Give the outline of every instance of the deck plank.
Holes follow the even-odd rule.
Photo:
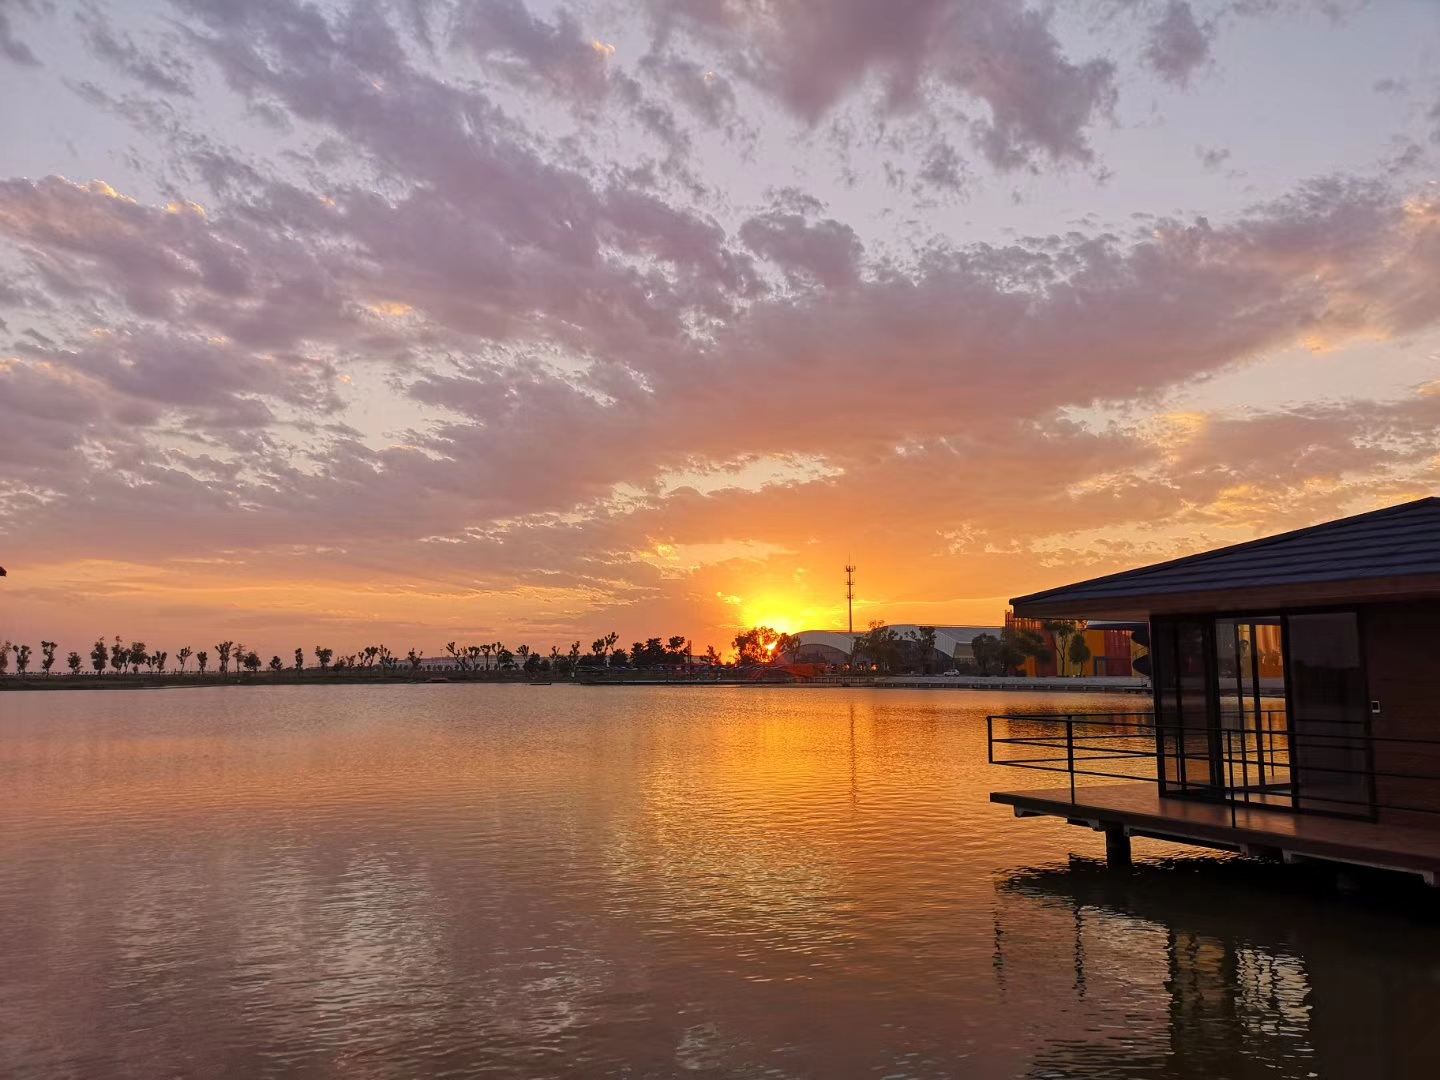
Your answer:
[[[1242,848],[1273,848],[1294,856],[1420,872],[1433,882],[1440,874],[1440,831],[1247,807],[1235,807],[1233,826],[1230,805],[1161,796],[1154,785],[1138,783],[1080,786],[1072,803],[1070,787],[1020,791],[992,791],[990,801],[1030,813],[1122,825],[1130,829],[1160,833],[1170,838]]]

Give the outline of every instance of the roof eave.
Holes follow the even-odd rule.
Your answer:
[[[1145,619],[1152,615],[1235,612],[1267,613],[1348,604],[1403,601],[1440,598],[1440,574],[1431,574],[1213,590],[1138,594],[1127,596],[1097,597],[1062,589],[1011,600],[1016,616],[1038,618]]]

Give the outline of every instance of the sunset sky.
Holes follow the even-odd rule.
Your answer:
[[[655,0],[556,5],[530,0],[303,2],[296,0],[0,0],[0,566],[0,637],[79,648],[115,633],[162,647],[237,639],[265,653],[376,642],[435,653],[450,639],[548,645],[684,632],[702,649],[757,621],[788,629],[844,625],[844,563],[859,565],[856,622],[998,623],[1009,596],[1440,490],[1440,8],[1429,0],[1094,0],[1050,6],[1013,0]]]

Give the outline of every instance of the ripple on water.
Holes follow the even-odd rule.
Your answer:
[[[1219,857],[1170,858],[1176,849],[1142,844],[1138,872],[1120,879],[1095,869],[1096,837],[1049,821],[1017,821],[985,799],[990,786],[1024,786],[984,766],[984,714],[1054,705],[1021,695],[768,689],[432,686],[0,695],[0,1074],[8,1076],[666,1076],[803,1077],[1362,1075],[1352,1065],[1381,1061],[1390,1075],[1429,1075],[1428,1026],[1440,941],[1428,914],[1316,893],[1314,881]],[[1134,701],[1064,697],[1065,708],[1133,708]]]

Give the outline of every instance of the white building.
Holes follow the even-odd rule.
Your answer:
[[[790,659],[794,662],[844,664],[850,662],[855,640],[863,631],[852,634],[844,631],[806,630],[796,635],[801,641]],[[941,669],[952,666],[971,666],[974,660],[972,644],[975,638],[981,634],[1000,635],[1002,627],[968,626],[937,626],[932,627],[935,633],[935,652],[931,659],[931,667]],[[919,624],[897,624],[888,627],[903,637],[910,632],[919,632]]]

